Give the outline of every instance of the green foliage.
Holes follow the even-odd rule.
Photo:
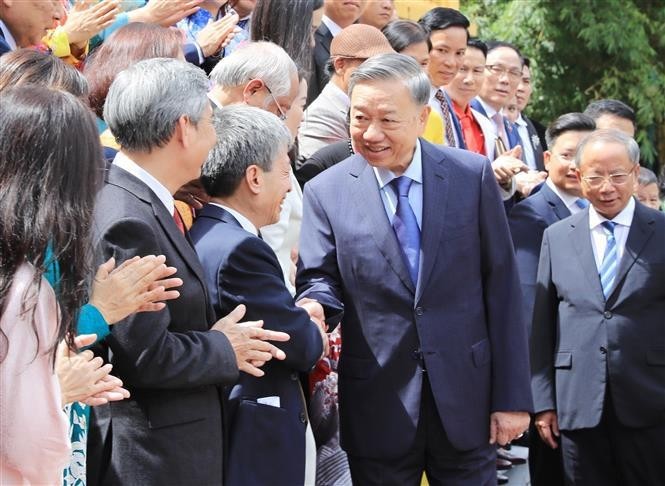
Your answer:
[[[664,133],[665,115],[665,15],[665,9],[661,0],[462,0],[461,9],[478,27],[480,39],[497,39],[514,43],[531,61],[534,92],[528,110],[530,116],[546,124],[561,114],[573,111],[582,111],[590,101],[602,98],[612,98],[624,101],[636,110],[639,129],[636,138],[640,144],[643,160],[653,166],[657,157],[655,141],[657,133]]]

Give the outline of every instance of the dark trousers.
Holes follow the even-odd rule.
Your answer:
[[[561,445],[556,449],[550,448],[540,437],[534,423],[529,427],[528,438],[529,453],[528,457],[529,473],[532,486],[563,486],[564,482],[563,465],[561,450]]]
[[[603,412],[599,425],[593,428],[561,431],[561,440],[566,484],[571,485],[636,486],[665,485],[665,423],[645,428],[633,428],[622,425],[617,419],[608,388],[606,395]]]
[[[405,456],[395,459],[372,459],[348,455],[353,484],[361,486],[381,485],[410,486],[420,486],[424,471],[431,486],[445,485],[456,486],[473,486],[496,485],[496,447],[488,444],[469,451],[456,451],[448,440],[436,407],[429,382],[425,373],[423,381],[420,416],[414,445]]]

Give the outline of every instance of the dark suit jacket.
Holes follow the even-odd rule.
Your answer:
[[[2,31],[0,29],[0,56],[1,56],[11,51],[9,44],[7,43],[5,39]]]
[[[385,211],[374,171],[360,155],[355,155],[325,171],[305,185],[303,218],[297,286],[300,296],[318,299],[325,307],[329,324],[343,319],[343,343],[339,368],[339,406],[342,446],[352,455],[385,459],[404,455],[414,443],[419,416],[424,362],[441,421],[454,448],[467,450],[488,443],[490,411],[533,409],[529,387],[526,325],[521,312],[519,281],[507,223],[494,175],[488,160],[464,150],[440,148],[421,140],[423,175],[422,267],[417,288],[412,283],[398,242]]]
[[[560,428],[566,430],[595,427],[600,422],[605,393],[610,392],[618,421],[629,427],[645,427],[663,423],[665,419],[665,215],[637,203],[622,259],[619,263],[614,289],[606,301],[603,295],[593,253],[589,230],[587,209],[549,227],[544,234],[539,267],[531,344],[532,368],[532,386],[536,412],[556,409]]]
[[[527,125],[527,131],[529,135],[529,141],[521,141],[524,143],[530,143],[533,150],[536,164],[536,168],[540,171],[545,171],[544,160],[543,153],[545,149],[543,147],[539,135],[535,126],[533,122],[522,112],[522,117]]]
[[[308,90],[307,105],[317,98],[320,93],[329,80],[329,77],[326,71],[326,65],[330,57],[330,47],[333,37],[327,26],[322,22],[314,34],[315,41],[315,45],[313,53],[313,71],[308,84]]]
[[[90,484],[220,484],[222,480],[222,409],[218,385],[234,383],[238,375],[234,351],[223,333],[208,330],[215,319],[207,291],[203,272],[193,247],[178,230],[172,217],[154,193],[141,180],[113,165],[108,172],[105,185],[99,194],[94,216],[94,233],[97,263],[114,256],[118,264],[135,255],[166,255],[166,264],[178,268],[176,275],[183,280],[179,299],[168,301],[166,309],[155,313],[138,313],[113,326],[102,352],[114,365],[114,372],[131,392],[131,398],[102,407],[94,407],[92,414],[91,435],[102,441],[89,443],[90,456],[97,459],[87,469]]]
[[[300,167],[296,170],[295,175],[302,187],[307,182],[323,171],[352,155],[353,151],[349,147],[350,139],[345,139],[331,144],[317,151],[309,158],[304,161]]]
[[[524,313],[530,329],[535,297],[536,280],[543,234],[547,227],[571,215],[564,202],[551,190],[547,184],[543,184],[541,189],[516,205],[511,209],[508,219],[518,267],[523,297]]]
[[[291,336],[288,342],[277,344],[287,355],[285,361],[272,360],[264,366],[265,376],[258,379],[242,372],[237,383],[230,392],[228,461],[226,485],[290,485],[303,484],[305,471],[305,453],[306,407],[299,379],[299,372],[309,372],[321,356],[323,349],[320,332],[305,310],[295,306],[294,300],[284,283],[282,269],[272,249],[264,241],[243,229],[232,215],[220,207],[209,204],[201,210],[191,230],[191,235],[203,266],[217,317],[223,317],[240,303],[247,306],[246,320],[264,320],[264,328],[286,332]],[[272,396],[280,397],[280,407],[257,403],[257,399]]]

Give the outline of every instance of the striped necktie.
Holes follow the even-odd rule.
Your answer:
[[[441,108],[443,117],[443,121],[445,129],[446,144],[451,147],[456,147],[456,144],[452,126],[450,108],[448,103],[441,89],[438,89],[435,95],[435,99],[439,101]]]
[[[392,225],[397,238],[402,248],[403,254],[405,258],[413,284],[417,286],[419,268],[420,246],[420,231],[415,214],[409,202],[408,194],[413,180],[405,176],[401,176],[392,180],[390,183],[398,197],[396,211],[394,216]]]
[[[606,299],[609,296],[614,284],[614,281],[616,276],[618,259],[617,254],[616,242],[614,232],[616,223],[612,221],[604,221],[601,224],[606,231],[607,243],[599,274],[602,288]]]

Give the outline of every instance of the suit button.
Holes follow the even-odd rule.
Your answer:
[[[424,309],[421,307],[416,307],[415,310],[416,315],[418,316],[422,316],[424,313]]]
[[[305,424],[307,422],[307,418],[305,412],[303,411],[299,413],[299,418],[301,422],[301,423]]]
[[[603,313],[603,317],[606,319],[611,319],[613,315],[610,311],[606,311]]]
[[[298,380],[298,375],[295,371],[294,373],[291,373],[290,378],[291,380],[296,381]]]
[[[599,349],[600,353],[604,355],[607,353],[607,349],[603,346],[602,345]]]

